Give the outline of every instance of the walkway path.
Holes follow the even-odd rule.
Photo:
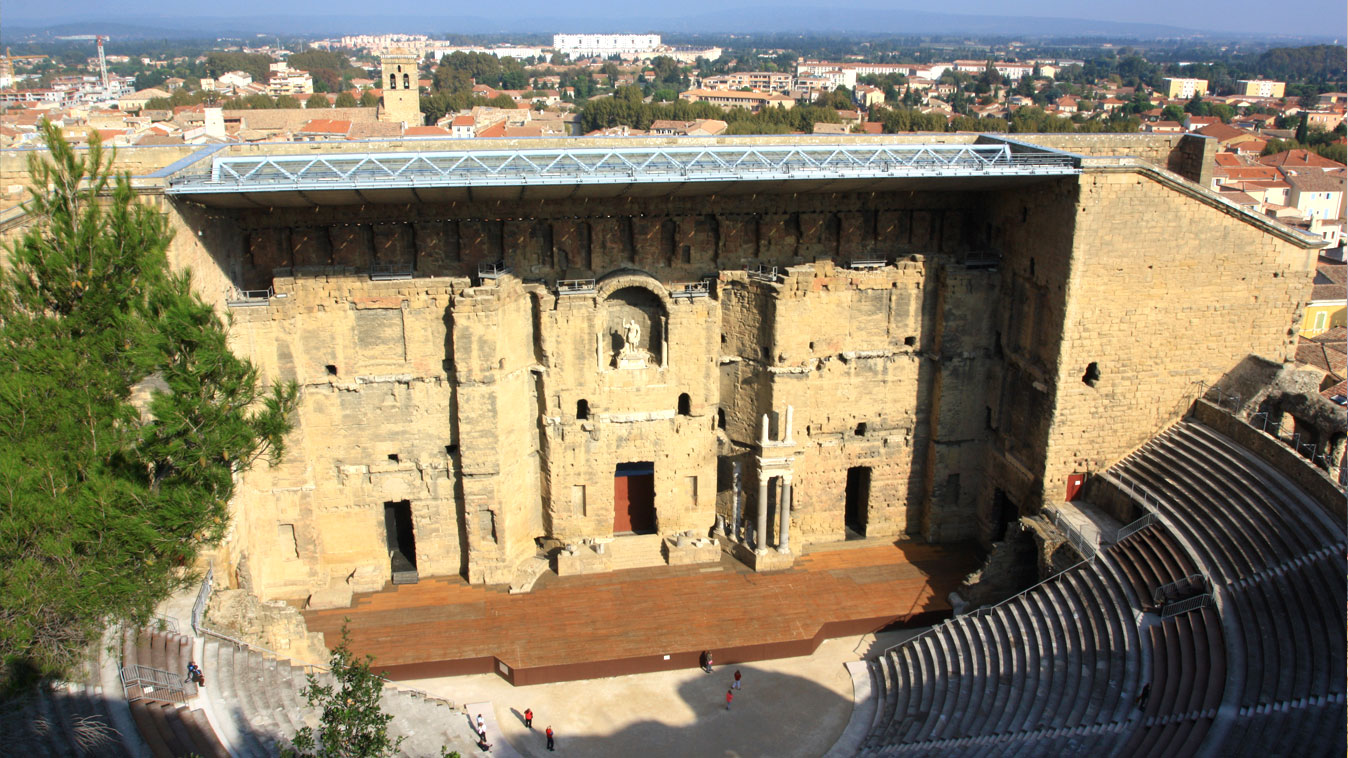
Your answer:
[[[696,668],[580,681],[517,687],[492,674],[407,681],[409,685],[464,703],[491,701],[498,727],[515,751],[530,758],[560,755],[596,757],[681,758],[700,755],[709,758],[818,758],[829,749],[847,724],[853,705],[851,680],[843,663],[880,651],[923,630],[913,629],[879,635],[856,636],[825,641],[812,655],[733,666],[717,666],[711,675]],[[730,711],[726,711],[724,697],[737,667],[744,673],[743,688],[737,692]],[[547,753],[543,731],[550,723],[556,732],[558,753]],[[534,731],[524,728],[521,714],[527,708],[534,710]]]

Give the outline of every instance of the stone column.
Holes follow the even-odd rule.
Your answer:
[[[792,474],[785,474],[781,477],[782,489],[779,504],[780,519],[778,545],[777,550],[781,553],[790,553],[789,539],[790,515],[792,503]]]
[[[740,461],[732,461],[732,507],[731,534],[738,541],[743,539],[744,526],[742,516],[741,487],[742,487],[741,466]]]
[[[765,552],[767,543],[767,530],[768,526],[767,517],[769,476],[764,473],[760,472],[760,481],[758,495],[758,504],[756,528],[754,547],[756,552]]]

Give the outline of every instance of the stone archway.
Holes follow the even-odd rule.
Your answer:
[[[613,289],[603,300],[604,316],[601,322],[601,360],[610,368],[628,368],[663,367],[666,362],[668,311],[663,298],[651,288],[636,283]]]

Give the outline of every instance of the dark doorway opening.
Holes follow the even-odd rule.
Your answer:
[[[1010,524],[1019,519],[1019,508],[1006,494],[1001,488],[994,490],[993,516],[995,520],[992,538],[993,541],[1000,541],[1004,540]]]
[[[415,540],[410,504],[408,500],[384,502],[384,515],[386,535],[386,545],[390,555],[392,578],[393,584],[416,583],[417,579]]]
[[[656,532],[656,521],[654,505],[654,485],[653,462],[632,462],[617,464],[614,481],[614,534],[634,533],[639,534],[648,534]]]
[[[845,523],[848,539],[865,537],[871,484],[872,469],[868,467],[850,467],[847,472],[845,496]]]
[[[679,395],[677,402],[677,411],[680,416],[691,416],[691,403],[689,394],[683,393]]]

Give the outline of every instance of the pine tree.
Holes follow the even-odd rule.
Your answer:
[[[26,208],[34,223],[7,251],[9,265],[0,272],[0,429],[0,597],[0,688],[15,688],[37,677],[66,674],[111,623],[144,623],[160,600],[195,581],[188,571],[200,549],[223,538],[235,476],[263,456],[279,457],[298,391],[293,383],[262,389],[256,369],[228,351],[224,325],[211,307],[193,293],[188,272],[172,273],[166,255],[171,235],[165,215],[137,201],[128,176],[112,174],[112,158],[94,138],[83,155],[72,149],[55,126],[43,126],[50,159],[29,158],[33,187]]]
[[[302,692],[309,705],[320,710],[320,722],[317,730],[306,725],[296,733],[291,746],[281,750],[282,758],[388,758],[396,754],[404,737],[390,738],[387,727],[393,716],[383,712],[379,703],[385,682],[370,670],[371,656],[359,660],[350,652],[348,630],[344,622],[341,632],[341,643],[331,651],[330,662],[331,683],[324,683],[319,676],[311,673],[307,676],[307,685]]]

